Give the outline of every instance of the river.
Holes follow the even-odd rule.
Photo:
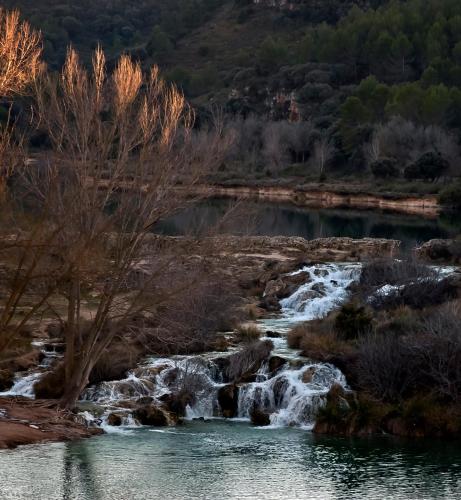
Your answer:
[[[446,213],[434,218],[426,218],[419,215],[411,215],[379,210],[330,209],[306,208],[287,203],[281,203],[241,201],[237,202],[231,199],[216,198],[206,200],[179,213],[163,222],[157,227],[157,231],[171,235],[181,235],[196,231],[205,230],[214,226],[231,207],[235,208],[235,216],[221,231],[237,234],[244,234],[270,236],[299,236],[308,239],[333,236],[359,238],[367,237],[397,239],[403,241],[403,248],[410,248],[420,243],[436,238],[448,238],[461,234],[461,225],[458,213]]]
[[[87,390],[84,396],[87,402],[107,407],[102,424],[109,434],[85,441],[22,447],[16,450],[0,452],[0,499],[76,500],[163,499],[340,499],[428,499],[461,497],[461,448],[455,443],[432,440],[404,440],[388,437],[352,439],[316,436],[309,431],[315,419],[315,413],[332,384],[348,385],[340,371],[330,365],[314,364],[297,359],[298,353],[288,347],[283,336],[273,340],[275,353],[288,361],[275,376],[262,367],[255,382],[244,384],[240,389],[236,419],[216,419],[216,392],[224,385],[214,360],[220,353],[204,355],[194,369],[195,378],[200,377],[201,392],[183,424],[167,428],[139,427],[127,416],[122,427],[110,427],[105,419],[110,411],[124,411],[120,401],[135,400],[141,396],[159,398],[173,387],[175,373],[188,373],[191,359],[148,360],[124,380],[101,384]],[[328,236],[352,228],[359,232],[348,236],[406,236],[406,245],[423,235],[442,236],[440,222],[416,218],[399,226],[391,214],[374,214],[382,223],[372,223],[370,213],[334,213],[258,204],[263,216],[254,228],[260,234],[294,234],[301,236]],[[322,316],[347,299],[349,285],[360,273],[360,264],[318,264],[303,270],[310,273],[310,281],[282,302],[282,316],[261,320],[262,330],[275,330],[284,333],[296,323]],[[163,224],[163,232],[180,234],[196,220],[207,221],[202,227],[209,226],[229,205],[219,199],[179,215]],[[249,424],[248,411],[255,403],[271,413],[271,426],[256,429]],[[31,386],[37,374],[19,377],[12,393],[32,396]],[[376,227],[386,228],[393,234],[375,234]],[[248,214],[255,207],[245,204],[242,210]],[[360,233],[360,227],[367,227],[370,234]],[[310,378],[303,377],[308,370]]]
[[[25,499],[70,500],[219,499],[372,499],[415,500],[461,498],[461,448],[454,443],[417,441],[411,442],[391,438],[351,439],[320,437],[295,429],[256,429],[243,423],[211,422],[190,422],[173,429],[139,429],[78,442],[25,447],[0,454],[1,500]]]

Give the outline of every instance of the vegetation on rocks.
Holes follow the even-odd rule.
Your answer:
[[[362,297],[363,305],[347,304],[328,318],[307,323],[298,327],[289,334],[290,346],[303,349],[303,353],[312,359],[333,362],[345,372],[354,392],[346,393],[340,388],[331,389],[326,406],[321,412],[316,428],[317,432],[335,432],[343,434],[365,434],[383,431],[403,435],[458,435],[460,428],[458,424],[461,413],[461,337],[459,327],[461,316],[459,301],[461,296],[458,278],[452,278],[453,293],[446,295],[441,293],[438,284],[446,281],[425,265],[412,261],[377,261],[364,265],[361,282],[355,291],[356,299]],[[437,296],[428,301],[428,282]],[[375,296],[389,298],[376,302],[372,300]],[[380,287],[382,282],[392,284],[384,290]],[[407,295],[401,291],[409,289],[408,295],[411,299],[403,300]],[[396,294],[400,300],[390,300]],[[419,286],[424,289],[418,294]]]

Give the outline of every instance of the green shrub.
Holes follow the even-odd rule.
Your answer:
[[[461,209],[461,183],[459,183],[450,185],[442,190],[439,195],[438,200],[441,205],[452,207],[457,209]]]
[[[423,155],[413,164],[405,168],[404,173],[405,178],[409,180],[420,179],[434,181],[446,174],[449,169],[449,163],[439,152],[430,152]]]
[[[372,174],[377,178],[386,179],[391,178],[395,178],[399,177],[400,173],[398,168],[397,168],[395,160],[391,159],[385,159],[373,162],[370,167]]]

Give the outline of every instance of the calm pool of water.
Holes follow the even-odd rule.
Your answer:
[[[215,421],[211,422],[193,422],[173,429],[136,429],[127,434],[113,434],[73,443],[32,446],[0,453],[0,496],[1,500],[18,499],[53,500],[57,499],[108,500],[137,499],[360,499],[453,499],[461,497],[461,447],[455,443],[424,441],[403,442],[389,438],[368,439],[345,439],[315,436],[308,432],[292,429],[255,429],[246,424]]]
[[[235,213],[220,231],[244,234],[274,236],[278,235],[289,236],[300,236],[308,239],[337,236],[359,238],[365,237],[388,238],[402,240],[404,247],[408,248],[433,238],[447,238],[461,234],[461,219],[458,214],[446,214],[433,219],[416,216],[373,210],[329,209],[301,208],[294,205],[279,203],[242,201],[238,203],[228,199],[210,199],[188,209],[161,223],[157,230],[165,234],[179,235],[213,227],[226,213],[230,206],[235,207]]]

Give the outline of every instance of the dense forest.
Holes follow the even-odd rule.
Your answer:
[[[153,63],[159,64],[164,76],[179,85],[198,110],[198,126],[208,119],[210,106],[219,105],[226,111],[228,128],[235,138],[234,145],[216,176],[223,182],[254,179],[266,182],[295,177],[300,182],[365,178],[381,189],[404,190],[422,193],[444,191],[443,200],[454,205],[460,197],[456,187],[444,188],[445,178],[461,175],[459,140],[461,108],[461,4],[455,0],[330,0],[294,0],[287,2],[256,0],[176,0],[166,3],[159,0],[56,2],[22,0],[1,2],[7,7],[17,7],[44,36],[45,60],[56,70],[62,65],[69,43],[77,48],[88,64],[92,49],[101,44],[111,60],[127,51],[147,68]]]

